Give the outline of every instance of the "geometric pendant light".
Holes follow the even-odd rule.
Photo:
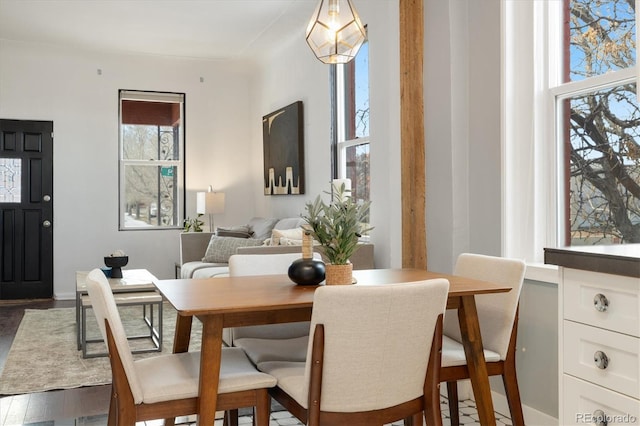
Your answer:
[[[366,33],[358,15],[350,0],[320,0],[306,30],[306,41],[318,59],[327,64],[339,64],[346,63],[353,59],[366,38]]]

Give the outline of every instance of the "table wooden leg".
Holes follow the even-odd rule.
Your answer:
[[[222,350],[222,331],[223,319],[221,315],[209,315],[199,317],[203,324],[202,337],[198,409],[198,425],[213,425],[215,420],[216,409]]]
[[[468,368],[476,403],[479,418],[481,425],[495,425],[496,423],[491,394],[489,379],[484,356],[481,335],[474,296],[470,295],[461,297],[461,303],[458,309],[458,317]]]
[[[192,316],[182,316],[177,314],[176,322],[176,326],[174,338],[174,342],[173,353],[179,353],[188,352],[189,347],[192,324]]]

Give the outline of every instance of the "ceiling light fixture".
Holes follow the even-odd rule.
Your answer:
[[[318,59],[325,64],[339,64],[346,63],[353,59],[366,38],[366,32],[354,7],[351,0],[320,0],[307,28],[306,35],[306,41]]]

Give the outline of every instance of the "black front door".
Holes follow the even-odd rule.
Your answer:
[[[45,121],[8,120],[0,119],[0,299],[18,299],[49,298],[53,295],[53,122]]]

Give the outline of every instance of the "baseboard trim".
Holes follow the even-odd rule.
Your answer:
[[[523,413],[526,425],[545,426],[558,426],[559,423],[558,419],[528,406],[523,404]],[[505,396],[492,390],[492,397],[495,411],[510,417],[510,412],[507,400]]]
[[[540,426],[559,426],[559,419],[542,412],[523,404],[523,414],[527,425]],[[492,398],[494,406],[494,411],[502,414],[510,418],[510,412],[507,400],[505,396],[492,390]],[[458,392],[459,400],[475,400],[469,380],[462,380],[458,382]],[[440,392],[442,396],[447,397],[446,385],[443,382],[440,387]]]
[[[56,300],[74,300],[76,296],[75,292],[64,292],[62,293],[55,293],[53,298]]]

